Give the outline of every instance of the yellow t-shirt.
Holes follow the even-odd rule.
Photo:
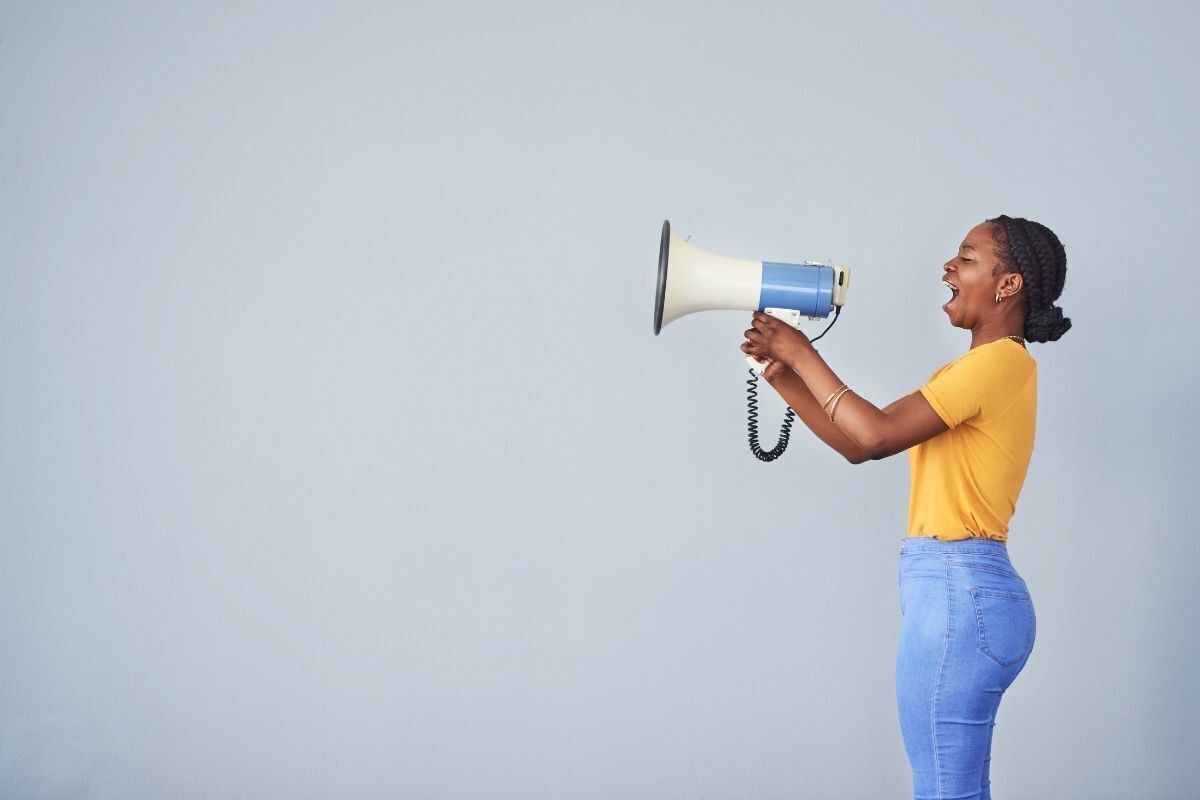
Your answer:
[[[974,348],[937,371],[919,390],[950,430],[908,449],[911,477],[908,536],[924,536],[947,540],[979,537],[1007,541],[1008,526],[1028,469],[1034,443],[1037,395],[1037,365],[1031,355],[1015,340],[1003,339]]]

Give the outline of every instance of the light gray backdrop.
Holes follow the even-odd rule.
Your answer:
[[[1036,653],[1002,706],[994,752],[996,796],[1008,798],[1180,798],[1192,795],[1199,726],[1197,577],[1195,256],[1200,14],[1195,3],[1040,3],[468,4],[4,3],[0,30],[0,796],[19,798],[901,798],[910,789],[892,690],[896,557],[906,518],[907,467],[903,458],[851,468],[802,432],[782,461],[763,466],[746,451],[740,335],[748,315],[724,311],[684,318],[652,337],[651,310],[661,220],[717,253],[778,260],[835,259],[856,268],[847,311],[821,349],[851,387],[881,404],[913,389],[969,342],[944,320],[940,267],[973,223],[1002,212],[1046,221],[1066,242],[1071,268],[1062,304],[1076,326],[1060,343],[1033,347],[1041,366],[1039,440],[1010,541],[1040,613]],[[774,396],[763,403],[771,429],[784,409]]]

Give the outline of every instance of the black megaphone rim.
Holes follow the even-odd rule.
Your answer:
[[[657,286],[654,313],[654,334],[658,335],[661,329],[664,309],[670,244],[670,225],[669,220],[664,220],[661,236],[657,278]]]

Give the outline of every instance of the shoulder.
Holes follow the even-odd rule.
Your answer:
[[[919,390],[937,414],[951,428],[987,410],[1011,403],[1012,399],[1036,389],[1036,363],[1024,348],[1009,339],[976,347],[937,371]]]
[[[939,372],[980,373],[998,372],[1010,377],[1026,377],[1035,373],[1037,369],[1036,361],[1025,347],[1009,339],[1004,339],[976,347],[944,366]]]

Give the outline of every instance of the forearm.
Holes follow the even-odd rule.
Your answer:
[[[886,414],[877,407],[852,391],[842,394],[831,408],[835,411],[830,420],[829,408],[823,409],[817,404],[838,392],[844,384],[810,344],[789,365],[803,382],[813,403],[817,408],[817,412],[827,425],[851,443],[864,459],[874,459],[893,454],[888,449],[886,439],[887,422]]]
[[[799,374],[791,370],[787,370],[769,382],[795,412],[797,416],[818,438],[852,463],[857,464],[869,459],[869,455],[831,421],[821,407],[820,402],[814,395]]]

